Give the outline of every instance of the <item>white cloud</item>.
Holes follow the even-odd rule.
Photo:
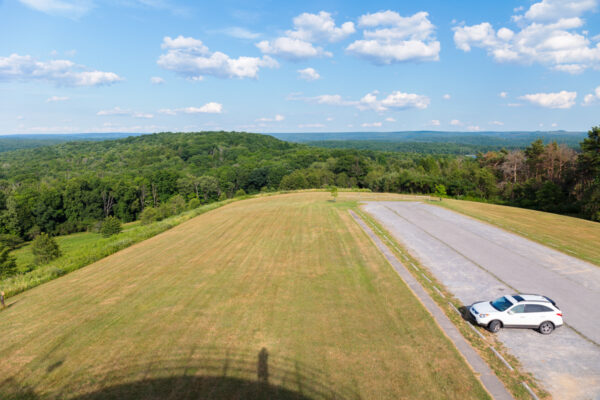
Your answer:
[[[271,41],[264,40],[256,44],[256,45],[262,53],[267,54],[276,55],[289,60],[296,61],[311,58],[324,56],[328,57],[332,57],[332,53],[325,51],[320,47],[315,47],[312,43],[295,38],[285,37],[280,37]]]
[[[193,80],[201,80],[205,74],[221,78],[257,78],[259,68],[274,68],[278,66],[277,62],[268,56],[259,57],[244,57],[232,58],[221,52],[212,53],[204,46],[200,40],[180,36],[174,39],[165,36],[161,48],[167,49],[167,53],[160,56],[156,63],[161,67]]]
[[[374,122],[372,123],[362,123],[361,126],[364,127],[380,127],[382,126],[382,122]]]
[[[448,100],[452,99],[451,98],[451,95],[449,94],[444,94],[443,97],[443,99]]]
[[[454,126],[458,126],[463,124],[459,121],[460,120],[455,119],[454,119],[450,121],[450,125]]]
[[[94,6],[93,1],[89,0],[18,0],[23,4],[33,9],[50,15],[59,16],[76,19],[81,17],[89,12]]]
[[[29,55],[23,56],[16,54],[12,54],[8,57],[0,57],[0,81],[5,80],[32,81],[48,81],[60,86],[92,86],[109,85],[124,80],[113,72],[106,72],[90,70],[83,66],[77,65],[71,61],[67,60],[62,60],[38,61]]]
[[[320,74],[314,69],[310,67],[307,68],[298,70],[297,71],[299,74],[299,78],[308,81],[312,81],[320,79]]]
[[[149,113],[138,112],[129,110],[122,109],[118,107],[114,107],[113,109],[97,111],[96,115],[101,116],[127,116],[135,118],[150,119],[154,117],[154,115]]]
[[[598,86],[593,93],[585,95],[582,105],[586,105],[585,106],[597,103],[600,99],[600,86]]]
[[[441,124],[439,120],[434,120],[436,119],[430,121],[430,125],[435,126],[440,126]]]
[[[556,123],[552,123],[551,126],[555,128],[556,127],[559,125]]]
[[[578,17],[586,12],[595,10],[597,6],[597,0],[543,0],[532,5],[524,15],[526,19],[537,21],[550,21],[557,20],[561,18]]]
[[[159,77],[151,77],[150,80],[151,83],[157,85],[162,84],[166,81],[163,78]]]
[[[284,120],[286,118],[282,115],[278,114],[274,116],[276,117],[271,118],[269,117],[263,117],[256,120],[258,122],[280,122]]]
[[[499,121],[491,121],[490,124],[492,125],[499,126],[503,126],[504,124],[503,122]]]
[[[340,27],[336,27],[335,22],[329,13],[322,11],[317,14],[304,13],[298,16],[293,19],[294,29],[286,31],[285,35],[271,40],[265,40],[256,44],[260,51],[266,54],[276,55],[286,59],[294,61],[317,57],[330,57],[333,55],[321,47],[313,45],[317,42],[336,42],[355,32],[355,28],[353,22],[345,22]]]
[[[294,18],[293,22],[295,29],[286,32],[287,36],[310,42],[326,41],[329,42],[336,42],[345,38],[355,32],[354,22],[345,22],[339,27],[335,27],[335,22],[328,12],[322,11],[317,14],[304,13]]]
[[[396,122],[396,119],[392,118],[393,117],[389,117],[384,120],[387,122]]]
[[[359,26],[365,28],[375,28],[371,30],[367,29],[363,30],[363,39],[354,41],[345,49],[350,53],[360,57],[365,58],[378,65],[389,64],[410,61],[439,61],[440,44],[435,37],[435,26],[429,21],[427,12],[419,12],[409,17],[404,17],[393,11],[388,11],[362,15],[359,19]]]
[[[470,125],[472,126],[468,126],[467,129],[469,131],[476,132],[481,130],[479,126],[475,125]]]
[[[544,93],[528,94],[520,97],[520,99],[526,100],[533,104],[543,107],[547,108],[560,109],[566,109],[570,108],[574,105],[577,94],[576,92],[570,92],[562,90],[564,91],[553,93]]]
[[[379,91],[374,91],[364,95],[359,101],[344,99],[340,94],[328,94],[311,97],[306,97],[288,96],[288,100],[302,100],[321,104],[341,106],[353,106],[363,111],[368,110],[373,110],[378,112],[382,112],[390,110],[399,110],[412,108],[421,109],[425,109],[429,106],[430,100],[427,96],[411,93],[406,93],[399,91],[395,91],[381,99],[378,99]]]
[[[63,96],[52,96],[45,101],[48,102],[60,102],[69,100],[69,97]]]
[[[600,44],[592,44],[586,31],[577,32],[576,29],[581,28],[585,22],[579,17],[585,12],[592,10],[597,6],[597,0],[543,0],[532,5],[525,15],[518,15],[513,18],[522,28],[518,32],[504,27],[496,31],[489,22],[483,22],[479,24],[470,26],[458,26],[453,28],[456,47],[466,52],[470,51],[474,47],[485,49],[489,55],[497,62],[517,62],[525,64],[539,63],[555,70],[575,74],[580,73],[589,68],[597,68],[600,63]]]
[[[502,91],[504,92],[500,92],[499,95],[499,97],[504,98],[506,98],[508,94],[509,93]]]
[[[210,102],[200,107],[195,107],[193,106],[175,109],[164,108],[157,111],[161,114],[170,115],[176,115],[181,113],[186,114],[198,114],[203,113],[218,114],[222,113],[223,106],[219,103],[214,102]]]

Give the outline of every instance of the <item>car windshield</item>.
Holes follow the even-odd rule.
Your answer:
[[[513,304],[510,300],[505,297],[501,297],[489,303],[494,307],[494,308],[501,312],[512,306]]]

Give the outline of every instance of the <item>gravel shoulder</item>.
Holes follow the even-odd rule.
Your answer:
[[[521,362],[527,371],[531,371],[556,398],[600,399],[600,308],[600,268],[490,225],[442,208],[415,202],[366,202],[362,208],[373,216],[453,293],[465,305],[499,296],[505,293],[524,292],[544,294],[554,299],[565,314],[566,325],[547,337],[532,330],[504,330],[497,336]]]

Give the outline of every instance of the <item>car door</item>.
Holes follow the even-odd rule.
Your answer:
[[[525,312],[527,323],[529,327],[538,327],[541,323],[545,321],[547,316],[545,311],[551,311],[550,309],[542,305],[536,304],[527,304],[525,307]]]
[[[527,324],[526,318],[525,311],[525,305],[521,304],[517,304],[511,308],[506,311],[505,319],[504,324],[505,327],[520,327]]]

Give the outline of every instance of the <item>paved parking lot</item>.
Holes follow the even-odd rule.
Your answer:
[[[563,311],[567,325],[547,337],[532,330],[503,330],[498,334],[499,338],[521,362],[526,370],[534,374],[555,398],[600,399],[600,302],[600,268],[490,225],[442,208],[417,202],[368,202],[363,205],[364,210],[370,213],[416,257],[465,305],[494,298],[506,293],[522,292],[544,294],[554,299]]]

